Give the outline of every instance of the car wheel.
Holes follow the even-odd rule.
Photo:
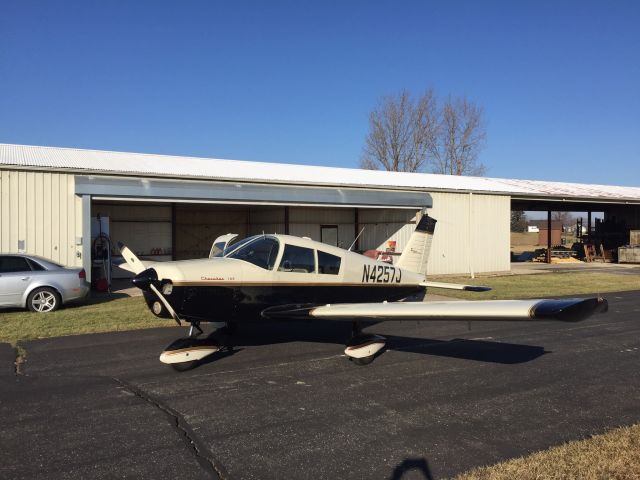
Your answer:
[[[27,301],[27,306],[30,311],[41,313],[45,313],[52,312],[58,309],[61,303],[61,298],[57,291],[49,287],[43,287],[36,289],[29,294]]]

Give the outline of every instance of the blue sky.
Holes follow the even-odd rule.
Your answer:
[[[501,1],[393,2],[355,1],[289,2],[139,1],[4,1],[0,5],[0,142],[88,148],[351,167],[357,167],[368,126],[367,115],[381,95],[405,89],[418,93],[431,86],[440,95],[464,95],[484,107],[487,124],[487,145],[480,158],[492,176],[640,186],[640,2]]]

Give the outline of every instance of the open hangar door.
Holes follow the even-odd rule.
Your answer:
[[[401,251],[415,227],[417,209],[360,208],[309,206],[238,205],[199,203],[162,203],[115,201],[96,201],[92,203],[92,230],[93,244],[100,232],[110,238],[113,264],[122,263],[116,243],[122,242],[143,259],[154,261],[182,260],[207,257],[213,241],[217,236],[235,232],[240,238],[261,233],[276,233],[303,236],[347,249],[353,244],[353,249],[359,251],[372,249],[385,250],[389,241],[395,241],[397,250]],[[94,250],[94,277],[99,278],[105,276],[104,265]],[[118,268],[112,268],[112,278],[128,278],[132,274]],[[97,218],[103,219],[98,225]]]
[[[419,209],[432,207],[431,195],[419,190],[372,189],[346,186],[335,187],[326,186],[260,183],[223,182],[204,180],[75,175],[75,195],[80,196],[82,203],[92,207],[84,210],[82,225],[87,237],[95,216],[99,213],[109,218],[108,227],[111,240],[111,250],[117,262],[116,242],[120,241],[132,245],[134,251],[154,260],[186,259],[207,256],[214,238],[221,234],[237,233],[240,237],[263,232],[302,235],[348,248],[354,241],[361,224],[399,223],[395,217],[392,222],[380,218],[380,214],[363,212],[394,210],[405,211],[397,215],[413,218]],[[368,236],[356,241],[355,250],[383,245],[391,233],[377,227],[375,234],[366,229]],[[92,275],[90,244],[82,245],[84,264],[91,279]]]
[[[122,262],[122,258],[117,247],[117,242],[123,242],[140,257],[155,261],[167,261],[173,259],[173,240],[172,205],[137,202],[132,203],[109,201],[99,202],[92,202],[91,210],[92,224],[91,228],[92,246],[91,250],[92,262],[92,278],[107,277],[106,267],[103,261],[105,244],[96,239],[101,235],[107,238],[110,244],[111,262],[116,265]],[[129,278],[131,274],[119,268],[113,268],[111,272],[112,278]]]
[[[207,257],[214,239],[218,236],[229,232],[238,233],[240,237],[246,236],[248,228],[249,207],[243,206],[193,203],[159,203],[116,201],[95,201],[92,205],[92,255],[98,276],[105,276],[104,269],[97,253],[96,238],[102,233],[110,239],[112,260],[115,265],[122,262],[117,245],[118,241],[124,243],[142,259],[153,261],[181,260]],[[112,278],[127,278],[133,276],[128,272],[118,268],[112,268]]]
[[[247,236],[250,213],[250,207],[239,205],[230,205],[186,203],[176,203],[174,207],[175,211],[174,223],[175,227],[175,249],[174,260],[181,260],[208,257],[214,238],[227,233],[236,233],[241,238]]]
[[[619,203],[610,200],[570,201],[563,201],[532,199],[521,199],[513,198],[511,206],[512,211],[531,213],[538,213],[543,219],[540,223],[541,237],[538,242],[547,252],[546,261],[551,262],[551,257],[556,254],[555,247],[562,242],[557,239],[574,236],[578,237],[564,242],[563,247],[572,247],[578,258],[589,260],[588,252],[594,252],[592,257],[597,260],[618,262],[619,247],[635,246],[630,232],[640,230],[640,205],[627,202]],[[557,212],[570,214],[569,221],[557,220],[565,217]]]

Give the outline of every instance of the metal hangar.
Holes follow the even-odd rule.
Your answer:
[[[108,236],[113,244],[121,240],[142,256],[164,260],[206,257],[215,236],[231,232],[242,236],[260,233],[284,233],[308,237],[345,248],[386,250],[391,245],[400,253],[415,225],[417,213],[425,206],[438,221],[428,269],[429,274],[470,274],[510,270],[510,210],[525,205],[556,210],[569,205],[585,205],[625,218],[632,228],[640,228],[640,188],[602,186],[366,170],[63,148],[0,144],[0,251],[36,253],[68,266],[84,266],[89,275],[97,252],[96,238]]]

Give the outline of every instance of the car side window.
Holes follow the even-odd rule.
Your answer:
[[[278,271],[301,273],[315,273],[315,261],[313,249],[289,245],[285,245],[281,262]]]
[[[27,258],[26,260],[33,271],[42,271],[46,270],[44,267],[35,261],[31,259]]]
[[[338,275],[339,273],[341,262],[341,257],[337,256],[318,250],[318,272],[321,274],[327,274]]]
[[[0,273],[5,273],[24,272],[31,271],[31,267],[29,265],[27,261],[24,257],[14,256],[0,256]]]

